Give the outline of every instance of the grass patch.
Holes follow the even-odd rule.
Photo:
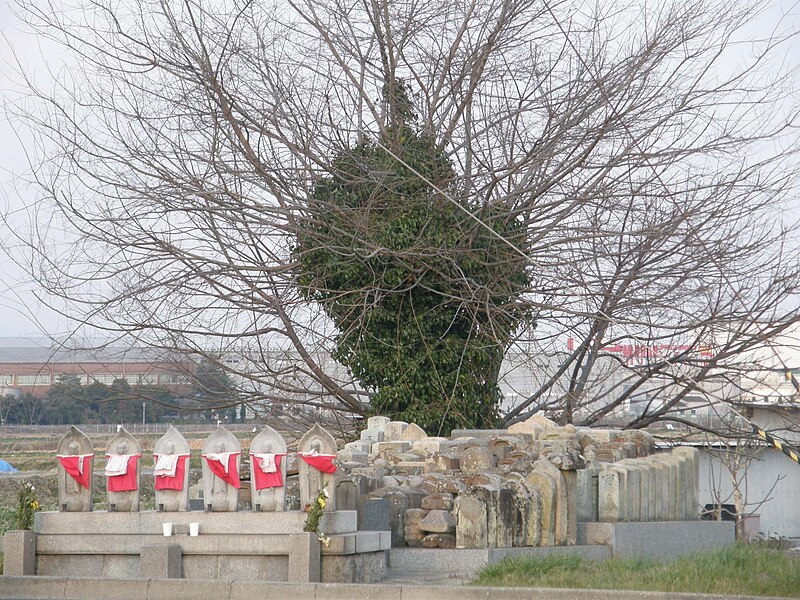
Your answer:
[[[590,589],[609,589],[720,594],[736,594],[800,598],[800,561],[788,558],[784,552],[753,545],[740,544],[716,551],[692,554],[670,562],[662,562],[646,559],[620,560],[614,559],[603,562],[588,561],[578,556],[554,556],[530,559],[508,559],[481,571],[472,584],[485,586],[542,587]]]

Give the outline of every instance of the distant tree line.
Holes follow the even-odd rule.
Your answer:
[[[27,392],[18,397],[8,395],[0,399],[0,421],[5,424],[54,425],[62,424],[115,423],[147,422],[154,423],[166,420],[197,420],[217,418],[229,422],[235,421],[243,416],[234,408],[211,411],[203,406],[204,392],[196,390],[186,396],[180,396],[165,388],[150,385],[132,386],[124,379],[117,379],[110,385],[93,382],[85,386],[77,376],[63,375],[51,386],[46,395],[40,397]]]

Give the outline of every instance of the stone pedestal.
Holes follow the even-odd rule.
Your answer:
[[[3,538],[4,563],[3,574],[7,576],[35,575],[36,535],[31,531],[23,530],[7,531]]]
[[[139,571],[139,577],[145,579],[180,579],[182,576],[182,547],[178,544],[159,544],[155,545],[143,545],[140,550]]]

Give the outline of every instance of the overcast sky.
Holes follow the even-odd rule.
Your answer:
[[[9,216],[14,228],[24,229],[29,221],[30,209],[36,199],[36,190],[23,184],[28,168],[26,154],[27,144],[20,129],[7,114],[8,104],[21,98],[25,92],[17,72],[17,61],[42,84],[50,81],[49,70],[57,71],[63,67],[63,54],[58,47],[42,43],[14,14],[13,0],[0,0],[0,96],[5,106],[0,112],[0,213]],[[0,255],[0,338],[7,336],[40,336],[40,325],[49,333],[63,332],[69,329],[66,322],[40,304],[35,297],[35,291],[25,272],[11,264]],[[771,4],[759,20],[748,28],[748,35],[765,37],[774,32],[800,31],[800,0],[770,0]],[[800,44],[796,41],[785,48],[787,65],[800,65]],[[0,242],[6,245],[13,242],[14,236],[7,226],[0,222]],[[800,214],[800,198],[796,208]],[[62,0],[52,0],[57,4]]]

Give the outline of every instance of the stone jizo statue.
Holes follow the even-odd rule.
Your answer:
[[[202,451],[203,463],[203,482],[204,502],[208,511],[217,512],[235,512],[238,508],[238,492],[240,485],[239,475],[241,455],[241,446],[237,438],[222,426],[218,426],[216,430],[205,440]]]
[[[92,444],[88,437],[73,426],[62,438],[57,446],[58,472],[58,503],[60,511],[71,512],[84,512],[91,511],[93,506],[92,491],[92,473],[94,453]]]
[[[285,440],[275,430],[268,426],[264,426],[263,430],[251,440],[250,453],[251,492],[252,504],[255,511],[270,512],[284,510],[285,492],[287,446]]]
[[[108,496],[108,507],[110,511],[119,512],[137,512],[139,508],[139,484],[140,474],[138,464],[141,454],[141,445],[122,427],[110,441],[106,454],[107,460],[105,471]]]
[[[336,468],[334,461],[337,449],[335,440],[328,432],[318,425],[314,425],[301,439],[298,445],[298,455],[300,459],[298,463],[301,509],[315,501],[320,491],[324,487],[330,495],[326,505],[326,511],[335,510],[335,492],[334,475]]]
[[[157,510],[166,512],[187,511],[189,504],[189,472],[188,463],[190,456],[190,450],[188,442],[174,427],[170,426],[167,431],[156,443],[153,450],[154,458],[154,484]]]

